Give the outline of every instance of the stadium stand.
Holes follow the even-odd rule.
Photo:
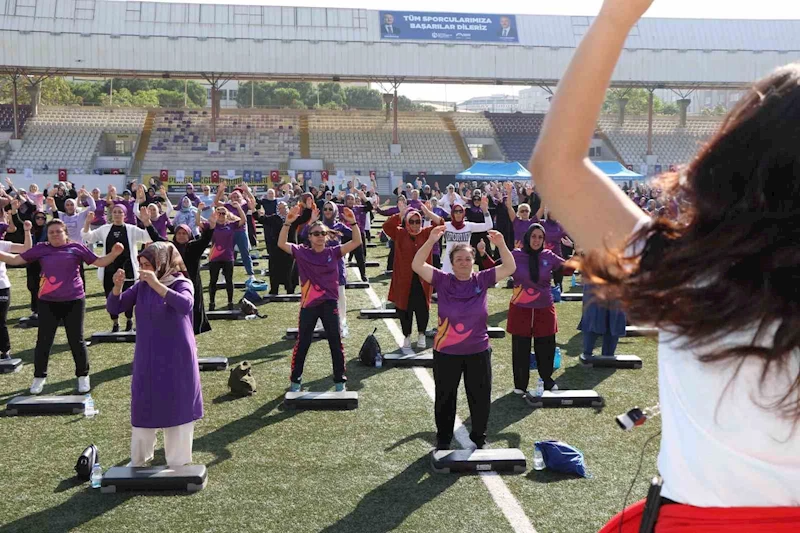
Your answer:
[[[490,122],[497,135],[498,141],[508,161],[518,161],[526,166],[539,136],[544,119],[544,114],[531,114],[515,113],[511,114],[501,113],[487,113],[485,115]]]
[[[7,166],[18,169],[31,168],[38,171],[45,170],[54,173],[60,168],[91,171],[93,159],[97,155],[100,141],[103,133],[140,133],[147,114],[146,110],[127,108],[52,107],[41,107],[38,116],[27,120],[23,135],[24,145],[9,155]]]
[[[689,117],[685,127],[679,126],[678,117],[653,117],[653,154],[657,156],[659,164],[665,167],[687,163],[697,152],[700,145],[714,134],[721,124],[721,119],[713,117]],[[599,120],[598,127],[621,156],[624,164],[634,165],[636,170],[640,164],[646,162],[648,122],[647,116],[626,116],[624,125],[619,126],[617,116],[604,116]]]
[[[440,116],[434,113],[401,113],[398,117],[399,140],[402,147],[402,154],[391,154],[389,148],[392,141],[392,119],[387,120],[383,112],[360,112],[343,113],[316,113],[309,116],[310,151],[312,158],[322,159],[339,170],[352,174],[358,172],[366,176],[371,169],[381,174],[425,171],[431,173],[453,174],[463,170],[464,166],[454,141]]]
[[[5,132],[14,132],[13,104],[0,104],[0,131]],[[20,132],[22,131],[27,120],[30,114],[30,106],[26,105],[18,105],[18,115]]]
[[[219,144],[219,152],[208,152],[208,144],[211,140],[211,110],[164,110],[157,113],[150,140],[150,145],[142,165],[142,174],[156,173],[161,169],[183,169],[188,173],[195,170],[206,172],[217,170],[221,172],[228,170],[258,170],[267,171],[280,168],[288,162],[289,158],[300,156],[299,119],[297,115],[249,110],[223,110],[217,122],[216,139]]]
[[[483,113],[452,113],[451,116],[458,130],[463,137],[493,138],[497,136],[490,120]]]

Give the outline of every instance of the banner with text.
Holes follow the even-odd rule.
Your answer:
[[[408,40],[434,40],[511,43],[518,43],[518,30],[515,15],[501,15],[389,11],[379,11],[381,39]]]

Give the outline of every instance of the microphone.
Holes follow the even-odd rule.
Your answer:
[[[647,420],[654,418],[660,415],[660,404],[656,404],[655,406],[643,409],[635,407],[624,414],[617,416],[615,420],[621,429],[625,431],[630,431],[635,427],[641,426],[645,424]]]

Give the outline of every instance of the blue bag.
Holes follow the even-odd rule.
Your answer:
[[[556,286],[555,286],[551,288],[551,295],[552,293],[554,303],[558,303],[561,302],[561,291],[560,287]]]
[[[554,370],[560,369],[561,365],[561,352],[558,346],[555,351],[554,364]],[[530,360],[529,369],[534,370],[538,369],[538,364],[536,360],[535,354],[533,351],[530,355]]]
[[[245,285],[248,292],[263,292],[269,290],[269,285],[267,282],[248,280]]]
[[[563,442],[550,440],[551,441],[539,441],[534,444],[540,448],[546,467],[554,471],[567,474],[574,474],[586,478],[592,478],[591,474],[587,470],[583,454],[581,451]]]

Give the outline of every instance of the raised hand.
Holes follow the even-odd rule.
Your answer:
[[[504,235],[498,231],[494,230],[488,230],[488,237],[491,243],[497,247],[505,245]]]
[[[216,210],[213,210],[210,216],[209,217],[209,222],[215,225],[217,225],[216,224],[218,220],[218,214]]]
[[[433,242],[437,241],[441,238],[444,233],[446,229],[446,225],[438,225],[440,226],[435,226],[431,232],[428,240]]]
[[[32,229],[33,225],[32,225],[31,221],[27,220],[23,222],[23,227],[26,232],[28,232]]]
[[[485,241],[481,239],[477,244],[476,247],[478,253],[482,256],[486,254],[486,248]]]
[[[113,255],[118,256],[122,254],[125,250],[125,249],[124,245],[118,242],[119,243],[115,243],[113,247],[111,252]]]
[[[286,218],[286,222],[291,224],[299,218],[303,211],[303,207],[301,205],[297,205],[288,212]]]
[[[118,269],[114,274],[112,279],[113,279],[114,286],[116,289],[121,291],[125,281],[125,273],[123,269]]]
[[[599,16],[610,16],[620,23],[633,24],[642,17],[652,4],[654,0],[604,0]]]
[[[352,225],[356,223],[356,219],[355,215],[351,209],[346,207],[343,210],[343,216],[346,222],[350,225]]]
[[[505,182],[504,187],[507,195],[511,195],[513,191],[513,184],[509,181],[507,182]]]
[[[481,210],[484,212],[488,212],[489,208],[489,205],[488,196],[484,195],[481,199],[480,204]]]
[[[88,210],[86,213],[85,225],[89,225],[94,221],[95,217],[95,212],[92,210]]]
[[[146,283],[152,287],[158,284],[158,280],[156,277],[154,272],[150,270],[140,269],[139,272],[139,280]]]
[[[203,211],[206,207],[206,205],[202,202],[200,202],[197,207],[198,211]]]
[[[320,214],[319,208],[315,203],[312,208],[311,219],[310,217],[309,223],[311,223],[315,222],[319,220]]]
[[[139,217],[146,226],[150,221],[150,217],[149,210],[145,207],[140,207],[139,213]]]

